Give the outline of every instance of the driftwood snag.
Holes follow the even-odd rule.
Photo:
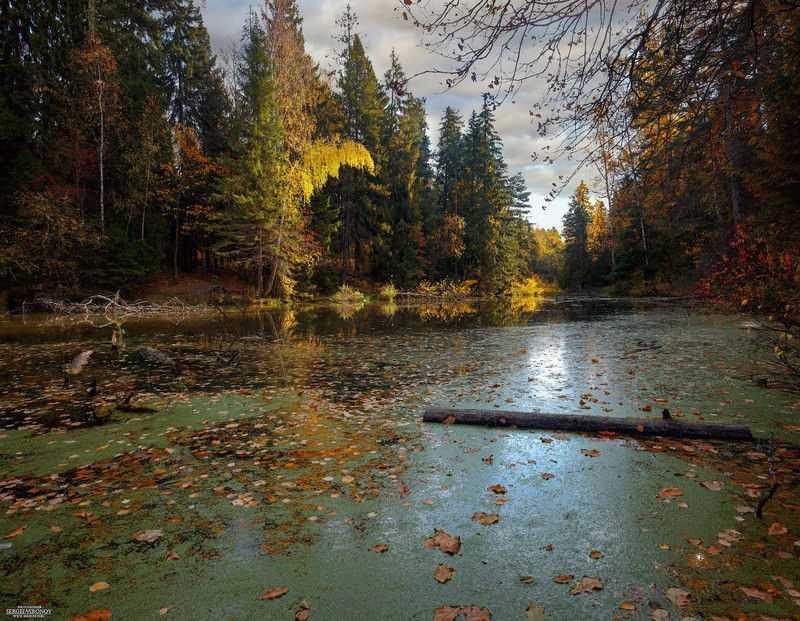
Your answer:
[[[738,424],[681,421],[674,419],[632,418],[619,418],[599,416],[469,409],[435,408],[427,408],[423,417],[423,422],[445,422],[459,424],[502,426],[512,426],[524,429],[540,429],[566,431],[589,432],[609,431],[632,436],[660,436],[698,438],[712,438],[742,440],[754,440],[749,427]]]

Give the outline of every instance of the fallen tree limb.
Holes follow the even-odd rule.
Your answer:
[[[714,438],[744,440],[753,440],[750,429],[744,425],[723,423],[697,422],[643,418],[619,418],[600,416],[490,410],[439,408],[427,408],[422,421],[496,426],[566,431],[591,432],[609,431],[632,436],[661,436],[699,438]]]

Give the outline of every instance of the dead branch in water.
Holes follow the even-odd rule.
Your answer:
[[[672,419],[618,418],[602,416],[542,413],[538,412],[514,412],[508,411],[446,408],[426,408],[423,418],[423,422],[432,422],[498,426],[507,427],[512,426],[523,429],[540,429],[585,432],[596,432],[605,431],[634,436],[651,436],[656,435],[672,437],[711,438],[719,438],[731,440],[753,440],[750,430],[744,425],[704,422],[685,422]]]
[[[164,303],[159,304],[147,301],[129,302],[122,298],[118,291],[113,297],[97,294],[91,296],[80,302],[44,297],[37,298],[36,303],[46,310],[55,314],[72,316],[79,315],[102,315],[110,319],[109,326],[123,317],[130,316],[154,316],[179,314],[183,315],[204,312],[208,311],[206,305],[189,305],[175,297]]]

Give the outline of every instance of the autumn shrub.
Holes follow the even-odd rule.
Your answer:
[[[769,381],[796,390],[800,390],[800,264],[790,251],[778,253],[772,251],[773,244],[766,238],[746,233],[743,227],[737,227],[736,235],[727,252],[713,267],[709,275],[699,283],[700,293],[708,299],[756,314],[762,318],[755,326],[757,341],[771,353],[771,363],[764,368],[770,377]]]
[[[394,285],[390,283],[383,286],[380,290],[378,294],[379,299],[383,301],[393,301],[397,296],[399,292]]]
[[[699,292],[708,299],[734,304],[745,310],[772,316],[778,321],[796,323],[800,301],[800,264],[790,251],[774,253],[770,241],[763,237],[747,233],[743,227],[739,226],[726,254],[712,267],[710,274],[699,283]]]
[[[342,285],[336,293],[332,297],[332,301],[337,304],[348,305],[359,304],[363,302],[365,298],[364,294],[347,285]]]
[[[551,284],[544,282],[537,274],[520,281],[515,281],[510,285],[509,293],[512,299],[528,297],[535,297],[541,295],[554,294],[558,288]]]
[[[421,281],[417,287],[416,294],[428,297],[460,298],[467,297],[474,295],[475,288],[477,284],[477,280],[466,280],[459,282],[454,282],[448,279],[433,283],[428,281]]]

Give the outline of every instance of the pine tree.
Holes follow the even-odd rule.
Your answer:
[[[235,127],[238,137],[234,150],[234,158],[230,165],[231,174],[221,182],[221,197],[225,206],[213,219],[213,227],[220,240],[217,246],[219,252],[232,258],[239,264],[255,272],[259,297],[265,293],[264,271],[268,265],[275,265],[280,248],[282,194],[280,186],[281,178],[287,167],[286,152],[284,148],[282,127],[277,107],[271,63],[265,33],[255,15],[250,13],[243,34],[243,46],[237,69],[237,81],[240,89],[237,95]]]
[[[342,29],[340,40],[344,46],[340,59],[341,64],[338,79],[338,98],[344,117],[344,137],[364,146],[370,154],[375,165],[376,175],[380,175],[385,163],[385,154],[381,133],[381,120],[387,102],[371,63],[367,57],[359,35],[355,31],[357,19],[348,5],[347,11],[339,22]],[[386,191],[363,172],[348,170],[341,175],[336,188],[336,201],[340,209],[341,226],[339,232],[342,257],[342,282],[346,283],[349,274],[353,272],[372,275],[379,278],[385,275],[376,270],[373,260],[375,254],[386,256],[385,230],[381,226],[387,220],[385,212]]]
[[[439,277],[451,274],[457,278],[459,274],[459,262],[465,249],[464,238],[466,223],[464,219],[459,213],[459,191],[464,173],[464,121],[455,109],[447,106],[439,130],[439,138],[436,154],[436,181],[438,188],[438,200],[434,209],[430,210],[427,220],[428,252],[429,271]]]
[[[384,88],[388,96],[388,104],[385,110],[383,125],[384,143],[388,152],[394,154],[387,160],[383,170],[383,183],[388,191],[388,230],[389,240],[388,255],[383,258],[383,272],[389,274],[391,279],[403,286],[410,286],[421,278],[420,251],[424,242],[421,218],[421,198],[428,182],[423,175],[430,176],[425,161],[429,156],[427,145],[424,101],[418,99],[406,90],[406,78],[397,56],[393,50],[390,57],[390,69],[384,74]]]
[[[588,230],[590,219],[588,210],[590,206],[588,188],[582,180],[570,200],[568,210],[563,219],[565,266],[565,285],[582,291],[585,285],[588,266]]]

